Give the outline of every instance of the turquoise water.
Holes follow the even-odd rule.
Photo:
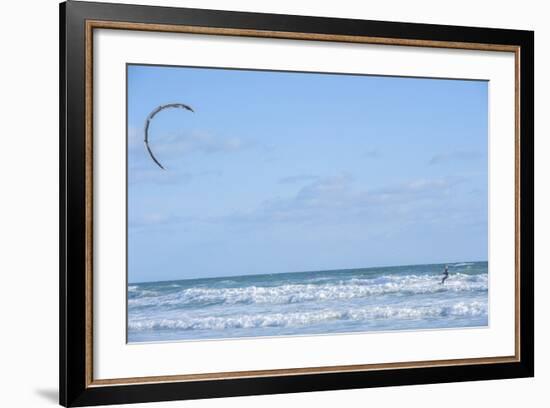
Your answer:
[[[296,335],[397,330],[406,330],[488,326],[488,262],[462,262],[449,265],[449,277],[444,285],[440,284],[444,264],[437,264],[259,275],[128,284],[128,341],[132,342]]]

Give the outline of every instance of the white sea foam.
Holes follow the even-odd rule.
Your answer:
[[[441,275],[428,275],[382,276],[370,279],[357,278],[329,283],[305,283],[295,284],[289,283],[276,286],[252,286],[221,288],[196,287],[186,288],[165,295],[151,296],[150,291],[144,291],[128,301],[130,308],[151,306],[168,307],[181,307],[220,304],[288,304],[313,301],[317,302],[329,300],[346,300],[391,294],[404,296],[408,295],[431,294],[442,292],[472,292],[487,291],[488,287],[487,274],[474,275],[458,274],[451,275],[444,285],[440,284]]]
[[[487,304],[478,301],[462,302],[451,305],[416,307],[375,306],[371,307],[339,310],[320,310],[305,312],[246,314],[236,316],[219,316],[197,317],[184,316],[179,318],[150,318],[138,319],[129,321],[129,329],[133,331],[172,330],[214,330],[264,328],[268,327],[289,328],[300,327],[323,323],[336,320],[353,321],[368,321],[384,319],[425,319],[443,317],[472,317],[483,316],[487,314]]]

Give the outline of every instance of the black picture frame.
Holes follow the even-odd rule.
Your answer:
[[[534,33],[530,31],[358,20],[145,6],[68,1],[60,5],[60,265],[60,405],[79,406],[128,403],[330,390],[527,377],[534,377]],[[519,271],[519,298],[518,349],[520,357],[517,361],[480,364],[441,365],[352,371],[263,376],[240,378],[131,384],[109,384],[95,385],[89,381],[87,370],[87,338],[88,334],[87,311],[90,302],[85,270],[87,246],[86,219],[87,196],[86,185],[86,22],[91,20],[117,22],[177,25],[345,36],[365,36],[376,38],[503,45],[518,47],[521,68],[519,76],[518,129],[521,135],[521,145],[517,151],[516,163],[519,167],[519,199],[521,203],[518,220],[520,253],[516,261]]]

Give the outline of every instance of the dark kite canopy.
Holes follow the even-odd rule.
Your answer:
[[[161,169],[165,170],[165,169],[155,156],[152,151],[149,144],[149,137],[148,133],[150,124],[153,118],[160,112],[165,109],[172,108],[178,108],[194,112],[194,111],[190,106],[180,103],[172,103],[170,104],[162,105],[158,107],[149,114],[147,118],[145,123],[144,134],[144,142],[146,147],[149,154],[153,160]]]

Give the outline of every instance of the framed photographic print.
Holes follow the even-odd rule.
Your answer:
[[[66,406],[78,406],[522,377],[534,375],[533,280],[533,151],[534,34],[524,31],[68,1],[60,5],[61,47],[60,403]]]

